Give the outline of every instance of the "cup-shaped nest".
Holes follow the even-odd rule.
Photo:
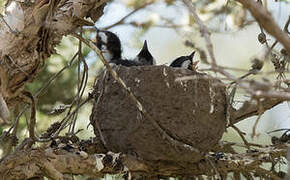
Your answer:
[[[116,152],[132,153],[145,160],[153,161],[196,162],[202,158],[200,154],[192,151],[185,147],[174,143],[165,138],[165,134],[182,143],[190,145],[200,151],[204,152],[208,151],[216,145],[225,131],[226,123],[226,92],[224,84],[219,80],[208,75],[185,69],[162,66],[149,66],[129,67],[117,66],[114,69],[127,86],[141,103],[143,107],[152,119],[150,120],[139,111],[135,103],[123,87],[107,72],[101,75],[95,87],[96,97],[91,118],[91,122],[94,127],[94,131],[96,136],[100,137],[99,132],[101,132],[108,150]],[[156,122],[162,131],[153,124],[152,120]]]

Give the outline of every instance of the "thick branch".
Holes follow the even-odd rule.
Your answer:
[[[264,109],[264,112],[261,113],[263,113],[267,110],[271,109],[277,105],[282,103],[284,100],[272,98],[267,98],[263,100],[260,100],[260,104],[258,105],[257,103],[252,103],[248,101],[245,102],[241,108],[232,112],[231,121],[232,124],[235,124],[247,118],[257,115],[259,115],[259,105]]]
[[[56,174],[64,174],[68,173],[89,175],[96,176],[101,176],[108,172],[112,173],[116,173],[120,172],[120,169],[115,169],[118,162],[116,161],[120,159],[120,155],[116,154],[117,158],[113,159],[109,159],[109,152],[107,155],[103,154],[99,154],[89,155],[82,151],[80,154],[75,153],[71,153],[63,150],[54,150],[50,148],[44,150],[39,148],[28,151],[21,151],[16,154],[10,156],[5,159],[1,162],[0,169],[1,178],[6,180],[13,179],[20,179],[18,180],[28,179],[34,177],[44,177],[42,176],[51,177],[56,176]],[[55,171],[50,174],[51,171]]]
[[[119,153],[95,154],[87,154],[86,152],[75,149],[70,149],[69,152],[64,150],[49,148],[45,150],[40,148],[27,151],[21,151],[16,154],[11,155],[0,162],[0,179],[11,180],[9,179],[18,180],[28,179],[34,177],[42,177],[44,176],[54,178],[64,179],[64,174],[73,174],[95,176],[101,177],[107,173],[111,174],[124,173],[128,170],[133,174],[141,174],[147,176],[155,176],[159,175],[176,177],[182,175],[194,177],[200,175],[212,175],[215,173],[212,169],[214,165],[218,172],[249,172],[258,173],[262,169],[258,166],[263,162],[272,162],[274,158],[278,158],[286,155],[287,150],[284,146],[279,148],[273,147],[262,148],[254,152],[243,154],[224,154],[224,157],[217,159],[214,153],[205,158],[209,161],[202,160],[187,167],[191,167],[184,170],[184,167],[177,164],[165,162],[149,162],[143,161],[133,156],[127,155],[123,155]],[[267,173],[275,178],[276,176],[269,171],[263,170]]]

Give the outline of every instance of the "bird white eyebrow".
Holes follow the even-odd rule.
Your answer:
[[[102,42],[106,44],[108,40],[108,39],[107,35],[103,32],[99,32],[98,35],[100,37]]]

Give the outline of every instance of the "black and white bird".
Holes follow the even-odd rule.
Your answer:
[[[193,59],[195,52],[194,50],[189,56],[181,56],[177,58],[173,61],[172,62],[170,65],[170,67],[176,67],[183,68],[191,70],[195,70],[197,68],[195,67],[198,62],[198,61],[194,63],[193,64]]]
[[[149,50],[148,49],[147,42],[145,39],[143,46],[141,50],[133,61],[134,61],[140,64],[141,65],[155,65],[156,63],[156,62],[154,58],[151,54]]]
[[[147,42],[145,41],[142,49],[137,56],[133,60],[123,59],[122,57],[122,53],[121,42],[118,36],[112,32],[103,30],[99,30],[99,29],[95,27],[97,34],[96,33],[95,43],[100,50],[101,50],[106,61],[112,64],[127,66],[135,66],[150,65],[154,65],[152,64],[156,62],[155,61],[153,57],[149,51],[147,46]]]
[[[121,57],[122,50],[121,49],[121,42],[118,36],[112,32],[103,30],[98,30],[100,29],[96,28],[96,32],[97,32],[95,40],[95,43],[97,46],[102,52],[105,59],[106,60],[110,63],[114,63],[114,61],[117,61],[122,58]]]

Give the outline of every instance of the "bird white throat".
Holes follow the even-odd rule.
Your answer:
[[[101,41],[105,44],[109,43],[108,42],[108,39],[107,35],[103,32],[99,32],[98,35],[101,39]]]
[[[181,67],[187,69],[192,62],[189,60],[184,61],[181,65]]]

